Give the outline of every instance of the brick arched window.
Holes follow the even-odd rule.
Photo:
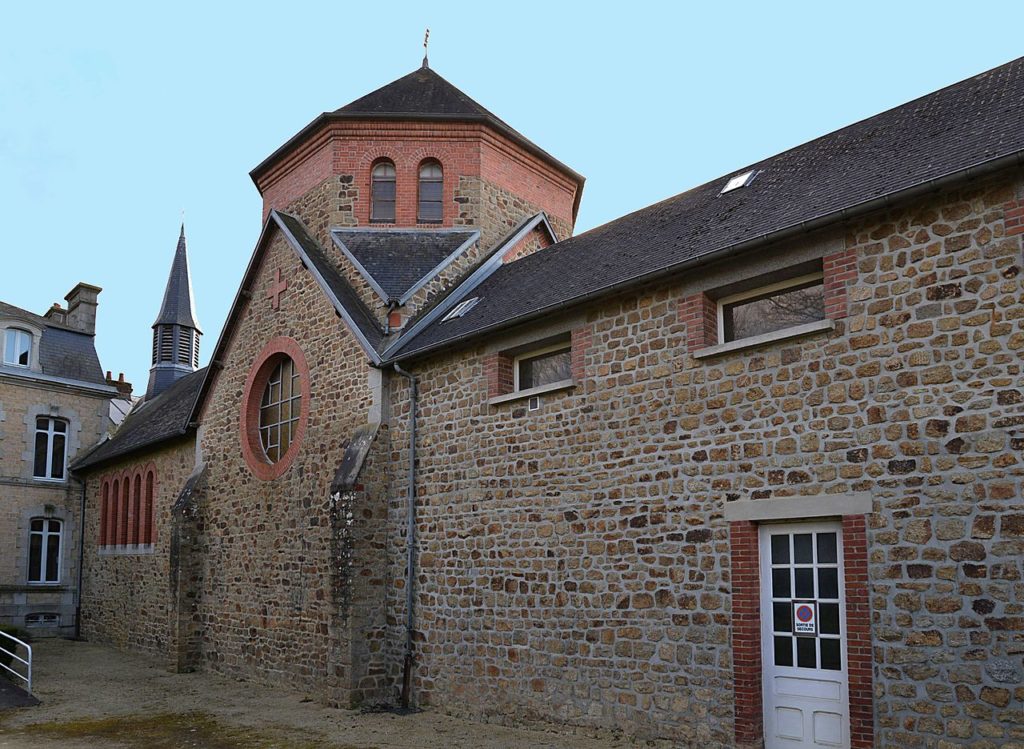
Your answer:
[[[136,473],[134,477],[134,488],[132,500],[132,510],[130,514],[130,534],[129,543],[134,545],[140,543],[140,526],[142,518],[142,499],[141,495],[142,483],[142,478],[140,473]]]
[[[390,223],[395,222],[396,200],[396,172],[394,163],[389,160],[380,160],[373,165],[371,172],[371,222]]]
[[[102,483],[101,496],[101,503],[99,523],[99,546],[104,546],[108,543],[107,538],[107,526],[110,512],[109,503],[110,484],[108,480],[104,479]]]
[[[155,476],[153,470],[149,470],[146,475],[145,486],[144,516],[142,529],[143,533],[141,543],[146,544],[152,544],[154,541],[154,500]]]
[[[419,169],[418,198],[418,223],[441,223],[443,219],[443,170],[441,165],[437,160],[431,159],[423,162]]]

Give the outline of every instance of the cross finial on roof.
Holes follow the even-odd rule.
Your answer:
[[[422,64],[422,68],[429,68],[428,55],[429,29],[430,28],[426,28],[423,44],[424,50],[424,56]]]

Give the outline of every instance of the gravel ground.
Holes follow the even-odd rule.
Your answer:
[[[557,733],[470,722],[430,711],[404,716],[332,709],[304,700],[303,695],[205,673],[171,674],[155,659],[94,644],[48,639],[37,644],[35,658],[35,694],[42,702],[41,706],[0,711],[0,749],[95,749],[99,747],[144,747],[148,749],[177,749],[184,746],[210,749],[386,749],[414,747],[418,749],[498,749],[525,747],[541,749],[621,749],[636,745],[625,739],[606,736]]]

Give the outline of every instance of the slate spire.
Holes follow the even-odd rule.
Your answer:
[[[154,325],[183,325],[202,332],[195,313],[187,251],[187,247],[184,224],[182,223],[176,250],[169,274],[162,305]]]
[[[177,380],[198,369],[199,341],[202,331],[196,317],[188,260],[185,232],[183,223],[169,274],[161,307],[153,326],[152,366],[146,395],[147,399],[155,397]]]

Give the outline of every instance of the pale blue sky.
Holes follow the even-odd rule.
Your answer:
[[[1020,56],[1024,5],[991,2],[982,13],[967,2],[747,3],[542,3],[205,3],[144,4],[19,3],[0,10],[4,31],[0,54],[0,199],[8,219],[0,249],[0,299],[41,313],[80,280],[102,286],[97,343],[103,368],[124,372],[142,392],[148,374],[151,331],[177,238],[181,209],[185,209],[197,310],[204,329],[203,363],[211,351],[260,230],[260,200],[247,172],[309,121],[413,70],[421,63],[423,29],[431,27],[431,64],[440,74],[587,178],[577,229],[583,231],[747,164]]]

